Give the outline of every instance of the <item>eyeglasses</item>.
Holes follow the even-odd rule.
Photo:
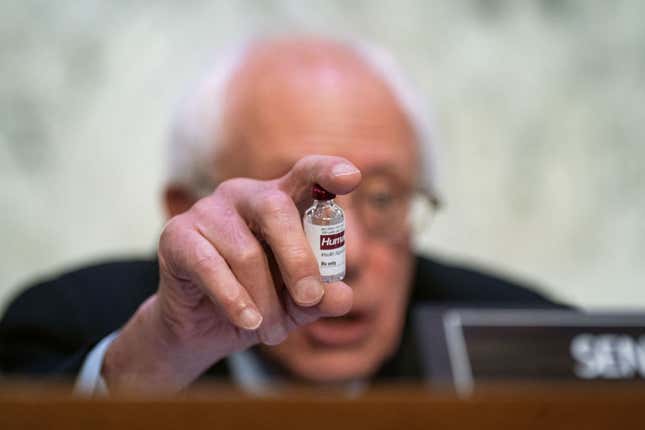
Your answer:
[[[360,186],[348,196],[343,196],[336,198],[344,209],[353,211],[360,225],[370,237],[387,241],[397,241],[402,239],[410,230],[412,223],[412,212],[423,214],[425,224],[431,221],[440,206],[440,202],[438,198],[429,192],[409,186],[388,175],[373,175],[371,176],[364,176]]]
[[[418,222],[427,227],[442,204],[439,198],[430,192],[406,184],[389,173],[378,173],[363,176],[361,183],[358,188],[346,196],[337,196],[337,200],[343,208],[354,212],[360,226],[369,237],[390,242],[399,241],[409,233],[413,223],[413,213],[423,219]],[[205,181],[203,196],[208,195],[214,187]]]

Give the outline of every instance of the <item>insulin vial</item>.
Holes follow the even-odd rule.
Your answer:
[[[334,201],[335,195],[327,191],[315,183],[312,190],[313,205],[304,213],[303,222],[305,234],[317,260],[322,281],[326,283],[343,280],[345,273],[345,223],[343,210]]]

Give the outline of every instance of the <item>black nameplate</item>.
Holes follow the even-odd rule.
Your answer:
[[[624,381],[645,382],[645,314],[599,314],[554,310],[439,309],[430,307],[419,309],[416,318],[419,341],[423,354],[426,373],[432,384],[448,384],[465,393],[469,392],[479,383],[506,381],[566,381],[595,382]]]

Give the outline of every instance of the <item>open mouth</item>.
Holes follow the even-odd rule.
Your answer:
[[[307,326],[305,330],[309,339],[314,345],[324,347],[345,347],[357,345],[366,339],[370,331],[370,324],[369,319],[366,313],[352,311],[345,316],[329,318],[323,318]]]
[[[351,312],[343,316],[335,317],[330,317],[322,318],[322,320],[331,323],[329,324],[337,323],[358,322],[365,317],[365,315],[357,312]]]

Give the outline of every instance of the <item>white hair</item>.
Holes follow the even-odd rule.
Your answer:
[[[199,197],[204,196],[211,192],[215,185],[212,179],[216,149],[221,145],[222,116],[225,99],[224,95],[227,87],[253,47],[255,40],[247,40],[233,46],[220,54],[216,62],[205,75],[184,97],[179,104],[173,119],[169,144],[167,182],[171,184],[182,185]],[[431,196],[436,197],[437,186],[436,139],[434,125],[434,118],[419,91],[403,72],[390,53],[381,48],[361,41],[341,42],[383,79],[384,83],[390,88],[413,128],[417,141],[420,158],[420,176],[418,180],[418,186]]]

